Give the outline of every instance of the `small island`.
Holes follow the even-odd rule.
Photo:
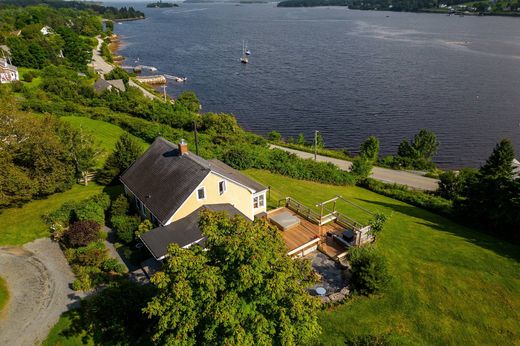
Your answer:
[[[167,8],[176,7],[180,6],[176,3],[172,3],[159,1],[158,2],[150,3],[145,6],[148,8]]]

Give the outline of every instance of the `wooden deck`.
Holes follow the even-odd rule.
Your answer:
[[[321,233],[320,230],[320,226],[306,219],[295,212],[285,207],[284,207],[268,212],[267,218],[268,220],[272,217],[281,213],[288,213],[299,218],[300,220],[300,224],[286,231],[280,231],[289,252],[298,248],[320,237],[320,248],[323,252],[331,257],[334,257],[347,250],[334,242],[331,237],[327,237],[327,233],[337,233],[342,232],[345,228],[334,222],[321,226]]]

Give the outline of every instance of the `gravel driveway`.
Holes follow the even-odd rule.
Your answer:
[[[7,345],[11,346],[40,344],[47,336],[52,326],[56,323],[63,312],[77,305],[81,296],[69,289],[74,277],[57,243],[53,243],[50,239],[42,238],[26,244],[22,247],[0,247],[0,276],[4,277],[7,283],[10,294],[10,300],[0,320],[0,345]]]

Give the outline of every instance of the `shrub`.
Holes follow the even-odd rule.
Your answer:
[[[134,236],[134,233],[138,228],[140,221],[139,217],[135,216],[120,215],[116,215],[111,218],[112,225],[116,232],[118,239],[125,243],[128,243],[132,241]]]
[[[100,267],[102,263],[106,260],[107,256],[107,250],[103,242],[93,242],[87,246],[75,249],[74,262],[82,266]]]
[[[376,249],[371,246],[365,246],[350,249],[349,258],[352,274],[351,282],[354,290],[361,294],[368,295],[379,292],[386,287],[390,279],[385,258],[374,250]]]
[[[65,237],[69,245],[73,247],[85,246],[99,238],[100,225],[93,221],[78,221],[73,223],[65,233]]]
[[[236,169],[242,170],[250,168],[255,167],[255,156],[254,152],[245,146],[240,146],[238,147],[234,147],[227,151],[224,155],[223,159],[225,163]]]
[[[453,217],[452,202],[443,198],[427,192],[413,190],[409,190],[406,186],[394,184],[386,184],[369,178],[359,182],[361,183],[359,185],[372,191],[410,204],[448,217]]]
[[[387,220],[387,216],[384,214],[380,213],[376,213],[373,219],[370,224],[371,225],[371,229],[374,234],[376,234],[382,231]]]
[[[101,206],[93,200],[88,200],[81,203],[74,211],[74,215],[76,220],[81,221],[94,221],[100,225],[105,223],[105,219],[104,210],[102,206]]]
[[[22,92],[24,90],[24,86],[22,82],[18,81],[12,81],[14,82],[10,83],[11,87],[11,90],[16,93]]]
[[[150,220],[147,219],[145,220],[139,224],[138,229],[135,233],[135,236],[138,237],[153,229],[153,225]]]
[[[23,76],[22,75],[24,81],[30,83],[36,76],[34,72],[32,71],[28,71],[24,73]]]
[[[102,263],[101,268],[103,271],[108,272],[124,273],[125,272],[125,268],[119,261],[114,258],[108,258]]]
[[[279,141],[283,138],[282,137],[280,133],[274,130],[270,131],[267,136],[270,141],[278,142]]]
[[[110,212],[112,216],[126,215],[129,211],[129,207],[130,207],[127,197],[123,194],[121,194],[113,201],[111,207]]]
[[[351,172],[353,174],[360,179],[365,179],[369,177],[371,173],[373,167],[372,162],[364,157],[358,156],[353,161]]]
[[[110,197],[107,193],[100,193],[91,197],[90,200],[94,202],[100,206],[104,211],[108,210],[111,204]]]
[[[74,209],[77,207],[77,203],[69,201],[64,203],[60,208],[52,212],[48,213],[43,216],[44,221],[51,226],[53,223],[60,223],[64,225],[68,225],[72,218]]]
[[[80,276],[72,283],[72,289],[75,291],[87,291],[92,289],[92,281],[89,274],[85,274]]]

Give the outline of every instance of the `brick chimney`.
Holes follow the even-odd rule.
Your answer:
[[[187,153],[188,151],[188,146],[187,142],[183,139],[182,138],[178,145],[178,148],[180,155],[183,155]]]

